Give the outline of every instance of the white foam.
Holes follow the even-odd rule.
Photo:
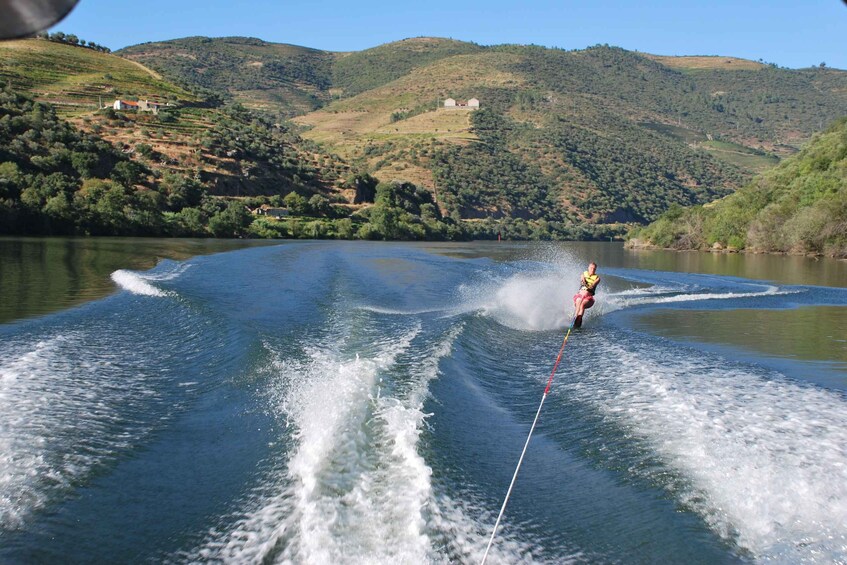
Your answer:
[[[362,305],[357,307],[360,310],[381,314],[403,316],[410,316],[447,311],[442,308],[414,309],[408,309],[408,310],[388,308],[370,305]]]
[[[164,297],[169,295],[169,293],[158,288],[149,283],[146,279],[137,273],[127,270],[117,270],[111,274],[112,280],[121,288],[134,294],[141,295],[159,297]]]
[[[54,497],[69,489],[103,459],[126,447],[132,436],[127,430],[127,423],[118,411],[118,400],[126,395],[141,398],[156,394],[143,386],[143,378],[116,377],[111,354],[105,351],[92,351],[81,331],[47,337],[35,343],[5,343],[0,354],[0,482],[0,530],[21,528],[33,512],[45,506]]]
[[[383,346],[374,356],[347,358],[332,349],[309,348],[307,361],[284,359],[275,362],[276,382],[271,394],[278,414],[295,429],[296,446],[284,472],[284,481],[271,477],[277,486],[259,489],[255,506],[230,532],[214,535],[196,555],[201,559],[215,558],[228,562],[255,562],[270,559],[277,551],[276,561],[318,563],[419,562],[427,547],[426,539],[416,527],[417,518],[402,511],[408,509],[402,489],[392,489],[393,483],[384,476],[399,471],[391,455],[392,447],[380,421],[380,377],[410,345],[418,329]],[[410,472],[415,476],[422,470],[417,468]]]
[[[510,328],[529,331],[539,331],[555,329],[566,326],[573,312],[572,298],[577,289],[574,285],[568,286],[564,281],[579,280],[579,274],[556,272],[530,274],[516,274],[504,279],[495,280],[481,285],[465,286],[460,288],[461,299],[465,310],[476,310]],[[600,292],[597,299],[603,296]]]
[[[638,305],[651,304],[666,304],[682,302],[716,300],[723,300],[781,295],[801,292],[797,290],[789,290],[767,284],[764,290],[760,291],[742,292],[694,292],[674,294],[672,289],[665,287],[650,287],[641,291],[633,291],[616,293],[608,297],[608,305],[605,309],[606,312]]]
[[[301,563],[389,563],[412,564],[450,561],[458,557],[478,559],[485,550],[487,525],[475,522],[446,496],[434,494],[431,479],[432,471],[418,450],[427,415],[423,410],[431,380],[438,377],[438,365],[462,330],[458,324],[437,343],[416,354],[409,348],[419,329],[386,343],[372,358],[346,358],[331,349],[309,349],[307,361],[276,360],[279,396],[272,396],[279,412],[295,429],[296,446],[289,461],[277,470],[284,478],[269,476],[272,485],[265,484],[254,492],[252,506],[229,532],[212,532],[202,548],[186,558],[199,561]],[[532,546],[504,537],[495,548],[491,563],[532,562]]]
[[[676,479],[663,472],[650,479],[662,482],[682,503],[700,514],[715,531],[753,553],[759,560],[786,563],[829,563],[847,560],[847,403],[843,395],[808,386],[801,386],[776,375],[771,378],[703,356],[657,357],[656,351],[625,349],[616,343],[603,344],[604,357],[598,359],[584,380],[562,383],[586,403],[593,405],[636,437],[641,438],[664,463],[679,474]]]
[[[496,517],[481,509],[480,505],[474,503],[473,495],[465,493],[460,501],[443,494],[437,495],[435,503],[431,505],[430,522],[432,529],[438,532],[434,536],[436,542],[442,548],[438,559],[429,562],[467,563],[472,564],[480,563],[485,551]],[[581,551],[563,548],[555,558],[543,559],[542,544],[531,535],[526,534],[508,524],[508,518],[502,522],[490,551],[486,562],[492,565],[522,563],[542,564],[547,563],[563,565],[578,562],[584,563],[591,562]],[[474,520],[470,516],[486,516],[483,521]]]

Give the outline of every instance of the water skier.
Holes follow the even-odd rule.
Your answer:
[[[580,281],[581,286],[577,294],[573,297],[575,312],[573,327],[577,328],[581,327],[583,315],[585,310],[592,307],[595,301],[594,297],[597,287],[600,282],[600,276],[596,274],[597,264],[593,261],[588,264],[588,270],[584,271],[581,276]]]

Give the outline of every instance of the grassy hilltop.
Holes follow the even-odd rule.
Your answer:
[[[0,41],[0,77],[14,88],[28,92],[61,107],[65,115],[73,115],[76,108],[82,111],[97,107],[100,101],[109,103],[120,97],[136,97],[156,99],[163,102],[181,100],[196,100],[196,96],[167,80],[163,80],[159,73],[122,57],[72,45],[51,41],[31,40]]]

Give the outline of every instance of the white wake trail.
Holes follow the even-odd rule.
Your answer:
[[[641,351],[608,342],[603,355],[580,381],[564,382],[560,385],[647,443],[665,464],[679,473],[679,480],[661,479],[682,503],[696,510],[716,532],[752,552],[759,560],[784,563],[841,562],[847,558],[847,402],[841,394],[793,382],[777,374],[762,374],[704,356],[693,355],[682,358],[657,357],[656,351]]]
[[[420,327],[385,343],[370,357],[348,357],[333,349],[308,348],[306,360],[280,359],[274,362],[275,379],[271,400],[281,419],[294,428],[295,447],[280,476],[268,478],[275,484],[257,490],[252,506],[229,532],[214,533],[194,557],[205,560],[211,558],[233,563],[260,561],[318,563],[418,563],[427,558],[429,543],[421,516],[422,500],[428,496],[430,470],[416,452],[417,432],[407,410],[412,407],[395,397],[382,397],[385,374],[395,369],[399,357],[407,353],[419,331]]]
[[[134,294],[155,297],[162,297],[169,296],[169,292],[159,289],[139,274],[132,271],[124,270],[118,270],[111,274],[112,280],[121,288]]]

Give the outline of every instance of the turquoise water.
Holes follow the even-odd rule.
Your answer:
[[[738,262],[691,268],[689,255],[635,255],[615,245],[382,244],[361,242],[293,242],[178,260],[165,260],[147,271],[120,269],[110,273],[115,292],[65,310],[0,324],[0,558],[1,562],[476,563],[483,552],[568,322],[568,301],[587,260],[598,259],[603,282],[597,303],[567,347],[488,563],[632,563],[839,562],[847,559],[847,401],[843,367],[811,354],[785,360],[749,340],[737,347],[718,347],[690,332],[670,332],[662,313],[805,312],[807,307],[843,312],[847,299],[839,264],[805,263],[799,275],[791,258],[767,258],[758,272]],[[827,322],[836,332],[843,324],[837,315]]]

